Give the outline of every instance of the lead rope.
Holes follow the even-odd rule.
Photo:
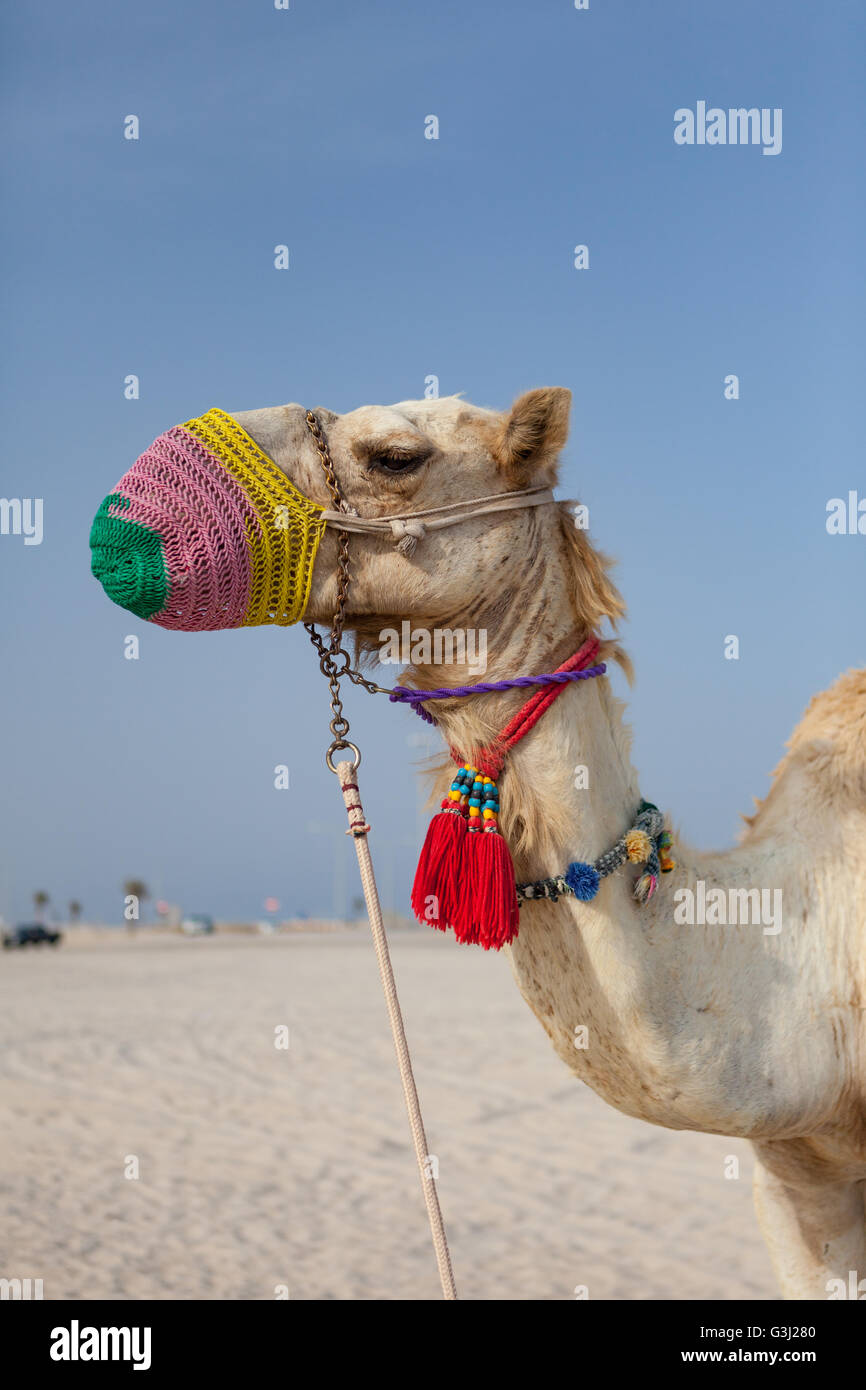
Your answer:
[[[367,837],[370,828],[365,819],[357,781],[357,763],[343,761],[335,765],[349,819],[349,832],[354,838],[363,890],[395,1047],[412,1136],[444,1299],[450,1301],[458,1299],[443,1219],[431,1167],[422,1115],[396,987]]]
[[[362,757],[357,746],[348,740],[349,722],[343,714],[340,696],[340,676],[345,675],[373,692],[381,689],[350,668],[351,658],[341,645],[349,583],[348,533],[339,530],[337,603],[327,648],[312,624],[304,624],[320,656],[320,666],[330,684],[332,717],[330,728],[334,738],[326,753],[326,764],[338,777],[349,822],[349,833],[354,839],[363,891],[389,1019],[444,1299],[455,1302],[457,1295],[446,1234],[427,1147],[427,1141],[398,996],[367,837],[370,829],[363,812],[356,775]],[[314,440],[335,505],[343,513],[348,511],[317,417],[309,410],[304,416]],[[355,760],[333,763],[333,755],[341,749],[351,749]]]

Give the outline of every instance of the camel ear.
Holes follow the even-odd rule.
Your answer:
[[[548,387],[529,391],[518,398],[503,422],[496,450],[499,463],[511,477],[527,485],[533,480],[555,482],[557,456],[567,440],[571,395],[570,389],[556,387]]]

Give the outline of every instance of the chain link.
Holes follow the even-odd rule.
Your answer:
[[[326,752],[326,761],[333,771],[332,755],[340,749],[351,748],[356,754],[356,768],[361,757],[356,747],[348,742],[349,722],[344,714],[340,691],[340,678],[345,676],[371,693],[391,693],[365,677],[358,669],[351,666],[351,657],[342,644],[350,579],[349,554],[349,532],[338,530],[338,558],[337,599],[327,647],[323,638],[312,623],[303,624],[319,655],[321,670],[328,680],[330,689],[332,718],[329,725],[334,740]],[[326,480],[336,510],[348,512],[349,508],[336,475],[327,445],[317,418],[312,411],[306,411],[305,420],[315,442]]]

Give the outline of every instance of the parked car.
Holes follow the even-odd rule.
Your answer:
[[[215,931],[213,918],[205,914],[188,914],[181,922],[181,930],[187,934],[196,935],[211,934]]]
[[[58,930],[39,924],[24,924],[11,929],[3,933],[2,943],[4,948],[8,949],[18,947],[47,944],[55,946],[62,940],[62,933]]]

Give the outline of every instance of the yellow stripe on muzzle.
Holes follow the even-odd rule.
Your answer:
[[[305,497],[230,415],[215,407],[202,416],[186,422],[183,428],[200,440],[230,473],[251,500],[260,523],[258,527],[248,519],[245,528],[249,547],[250,598],[243,626],[265,624],[290,625],[300,620],[308,604],[316,553],[326,525],[321,519],[322,508]]]

